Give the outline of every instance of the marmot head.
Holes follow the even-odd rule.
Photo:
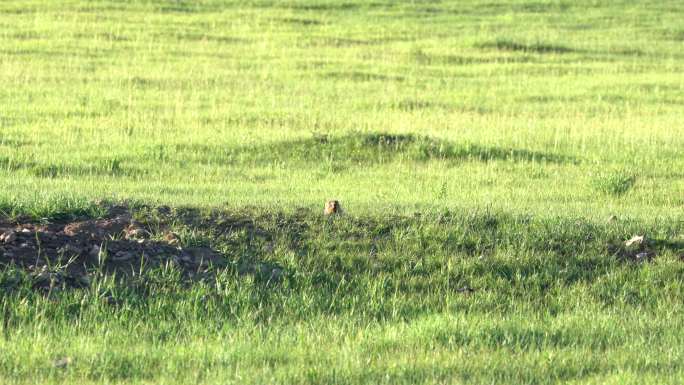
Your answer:
[[[341,206],[339,201],[335,200],[330,200],[326,202],[324,209],[324,214],[327,215],[338,214],[342,212]]]

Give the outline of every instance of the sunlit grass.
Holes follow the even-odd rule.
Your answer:
[[[93,270],[91,287],[41,294],[21,269],[3,266],[0,275],[0,383],[283,383],[656,384],[681,382],[684,173],[684,102],[683,3],[675,1],[465,1],[201,0],[89,1],[0,1],[0,218],[41,221],[105,214],[96,200],[126,201],[139,211],[149,204],[227,209],[223,215],[253,222],[272,238],[272,244],[243,229],[216,232],[204,213],[198,223],[173,222],[180,234],[221,251],[229,262],[227,270],[203,282],[187,282],[170,265],[121,281]],[[638,263],[618,258],[622,241],[642,233],[658,247],[653,262]],[[237,271],[244,260],[277,264],[287,277],[276,285]],[[347,215],[331,220],[320,216],[325,199],[339,199]]]
[[[669,216],[682,209],[682,90],[676,4],[642,2],[626,8],[559,3],[456,4],[295,2],[242,4],[210,1],[197,3],[155,2],[128,4],[71,2],[60,6],[21,2],[3,2],[2,63],[0,173],[4,187],[1,199],[35,204],[32,191],[59,198],[65,194],[75,198],[126,197],[170,203],[215,206],[234,204],[319,206],[326,197],[335,196],[360,212],[379,207],[404,211],[430,207],[436,202],[428,192],[446,186],[442,207],[493,205],[516,212],[548,213],[562,210],[583,215]],[[574,161],[550,164],[542,158],[488,157],[458,162],[397,156],[346,161],[347,146],[318,151],[316,138],[323,134],[336,140],[376,133],[414,135],[459,146],[543,154]],[[628,193],[595,195],[593,173],[604,168],[632,169],[640,176]],[[310,154],[286,153],[291,143]],[[269,150],[281,148],[277,159]]]

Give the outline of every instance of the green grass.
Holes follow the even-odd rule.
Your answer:
[[[679,255],[684,249],[680,226],[623,222],[593,223],[578,219],[535,219],[496,212],[448,212],[418,217],[357,217],[323,218],[316,212],[303,211],[293,214],[246,211],[234,213],[181,210],[171,218],[185,243],[208,244],[225,253],[230,267],[205,280],[189,283],[181,278],[180,271],[169,265],[124,278],[92,271],[90,288],[55,291],[49,296],[31,289],[32,278],[11,267],[0,274],[0,284],[4,289],[0,371],[15,383],[104,383],[225,383],[514,383],[616,383],[671,382],[682,378],[682,300],[684,266]],[[658,252],[657,262],[639,264],[619,259],[609,248],[637,231],[649,234]],[[269,274],[239,274],[240,266],[255,262],[281,266],[283,279],[274,282]],[[143,209],[138,215],[153,229],[161,222]],[[72,360],[68,368],[55,368],[52,362],[66,356]],[[247,220],[250,226],[234,226]]]
[[[0,7],[1,21],[0,160],[1,200],[31,206],[64,199],[131,198],[160,203],[202,206],[320,206],[326,197],[336,197],[357,212],[431,210],[433,206],[457,208],[494,206],[509,211],[607,217],[613,213],[633,216],[672,215],[682,209],[683,130],[681,124],[684,93],[679,2],[627,2],[602,5],[592,2],[397,2],[267,1],[243,2],[213,1],[82,2],[4,2]],[[476,149],[458,162],[438,156],[394,154],[391,148],[376,155],[370,146],[357,155],[347,153],[354,136],[413,135],[424,143]],[[628,192],[597,197],[593,172],[604,168],[629,170],[638,177]],[[320,135],[328,135],[334,145],[317,147]],[[434,191],[444,187],[444,199],[436,204]]]
[[[186,282],[171,266],[126,279],[94,272],[91,287],[46,294],[31,289],[31,278],[13,266],[0,273],[2,323],[0,343],[0,383],[583,383],[682,383],[682,326],[684,203],[684,53],[684,5],[679,1],[393,1],[327,0],[81,1],[11,0],[0,2],[0,215],[41,220],[104,214],[92,200],[127,200],[144,216],[144,205],[165,204],[199,210],[197,221],[179,215],[176,225],[186,244],[208,244],[225,254],[230,268],[208,281]],[[635,234],[646,234],[658,248],[653,263],[623,261],[614,247]],[[210,209],[252,221],[271,238],[263,239],[246,230],[217,231]],[[237,272],[240,261],[269,262],[283,267],[286,279],[277,283]],[[340,199],[347,215],[330,221],[320,217],[325,199]],[[65,368],[55,368],[51,362],[66,355],[74,360]]]

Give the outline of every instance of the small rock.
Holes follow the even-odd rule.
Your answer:
[[[642,236],[635,235],[630,239],[624,242],[626,247],[630,247],[633,245],[640,245],[643,243],[644,243],[645,238],[642,234]]]
[[[0,240],[7,244],[11,243],[15,241],[17,237],[15,232],[11,231],[1,234],[0,236]]]
[[[31,233],[31,230],[28,228],[24,228],[20,231],[23,233]]]
[[[118,251],[112,258],[112,260],[117,261],[125,261],[133,258],[133,254],[129,252],[125,251]]]

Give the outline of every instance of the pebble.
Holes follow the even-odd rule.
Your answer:
[[[644,242],[645,238],[643,235],[639,236],[640,235],[635,235],[630,239],[624,242],[625,246],[629,247],[633,245],[640,245]]]
[[[0,239],[5,243],[7,244],[11,243],[15,241],[17,237],[15,232],[11,231],[10,231],[0,235]]]
[[[130,259],[133,258],[133,254],[129,252],[125,251],[120,251],[116,253],[112,259],[115,261],[125,261]]]

